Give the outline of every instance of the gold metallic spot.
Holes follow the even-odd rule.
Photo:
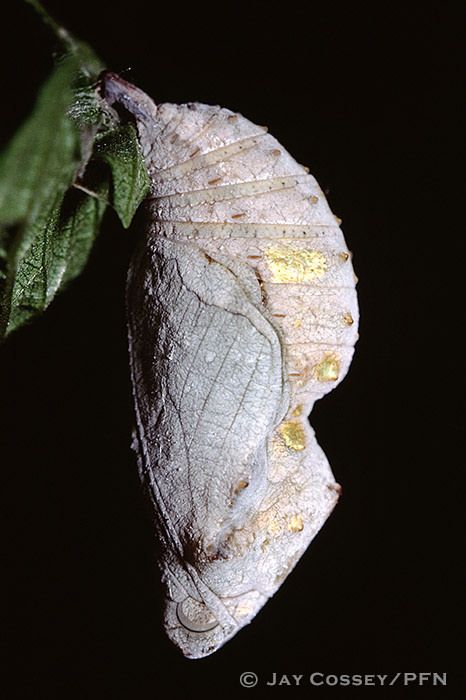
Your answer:
[[[249,482],[248,481],[244,479],[240,479],[237,483],[234,488],[234,492],[235,496],[237,494],[249,486]]]
[[[297,514],[290,517],[287,524],[288,530],[291,532],[301,532],[304,528],[304,523],[303,519],[301,515]]]
[[[354,322],[354,320],[350,312],[347,312],[343,314],[343,320],[346,325],[352,325]]]
[[[278,428],[278,432],[286,446],[287,447],[295,451],[301,451],[305,449],[306,445],[305,434],[303,425],[298,421],[290,420],[282,423]]]
[[[349,253],[345,251],[346,252],[341,252],[339,255],[340,259],[344,262],[348,261],[349,257],[350,257]]]
[[[338,356],[333,353],[326,353],[324,359],[320,363],[315,366],[315,375],[318,380],[324,382],[337,380],[339,376],[340,366],[340,361]]]
[[[296,328],[298,328],[302,327],[302,321],[301,319],[297,319],[293,322],[293,326]]]
[[[303,408],[302,404],[300,404],[295,407],[295,408],[291,413],[292,416],[297,417],[301,415],[302,415],[303,409]]]
[[[273,281],[285,283],[302,283],[311,281],[324,275],[327,269],[327,262],[323,253],[314,250],[298,249],[294,249],[290,247],[281,247],[279,248],[269,248],[265,253],[266,257],[272,276]]]
[[[311,203],[313,204],[317,204],[318,200],[318,197],[314,195],[313,194],[310,198]]]

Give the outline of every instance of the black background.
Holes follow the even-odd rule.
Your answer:
[[[154,563],[154,541],[128,442],[132,424],[123,305],[125,270],[139,230],[122,231],[111,211],[86,270],[37,322],[15,334],[0,351],[1,473],[4,516],[2,566],[6,583],[3,658],[16,686],[37,698],[59,685],[62,697],[103,698],[101,683],[117,681],[122,698],[158,697],[164,683],[172,683],[171,698],[202,691],[207,698],[227,691],[261,696],[272,673],[329,673],[450,672],[450,690],[459,679],[453,656],[461,635],[454,590],[459,558],[455,522],[462,494],[457,477],[465,467],[461,450],[463,393],[452,391],[462,373],[458,344],[443,327],[445,268],[442,234],[431,243],[428,224],[437,200],[433,190],[439,93],[455,76],[443,61],[454,56],[453,25],[443,46],[435,33],[444,16],[435,4],[344,3],[275,4],[266,2],[201,4],[107,3],[98,0],[67,4],[49,0],[48,7],[73,33],[87,40],[108,64],[159,101],[198,101],[230,107],[269,129],[301,163],[307,164],[327,194],[332,210],[342,218],[345,237],[354,254],[361,311],[360,337],[351,370],[343,385],[316,405],[311,421],[344,492],[340,503],[289,579],[252,624],[209,659],[186,662],[166,640],[161,630],[161,592]],[[52,40],[30,9],[14,1],[2,21],[2,132],[5,142],[33,105],[35,91],[50,69]],[[259,674],[259,687],[248,691],[239,686],[239,673],[251,670]],[[320,696],[327,688],[274,688],[274,692]],[[416,691],[397,687],[388,694],[404,698]],[[383,690],[368,688],[357,692],[382,698]],[[335,688],[343,696],[352,695],[349,688]]]

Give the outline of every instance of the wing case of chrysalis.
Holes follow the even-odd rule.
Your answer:
[[[215,651],[252,619],[287,577],[334,507],[340,491],[307,418],[315,401],[335,387],[347,373],[357,337],[358,308],[351,260],[340,227],[315,179],[262,127],[227,109],[195,103],[156,105],[147,95],[112,73],[103,76],[101,92],[109,104],[118,103],[133,115],[151,181],[148,227],[129,267],[127,290],[129,348],[136,423],[134,441],[141,479],[151,499],[161,550],[159,563],[166,592],[164,623],[168,636],[188,658],[200,658]]]

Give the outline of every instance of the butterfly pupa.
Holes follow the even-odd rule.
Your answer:
[[[189,659],[212,654],[252,619],[287,577],[336,504],[340,491],[307,418],[315,401],[335,387],[347,373],[357,337],[358,309],[352,262],[341,229],[315,179],[262,127],[227,109],[197,103],[156,105],[147,95],[112,73],[102,79],[102,95],[109,105],[118,103],[132,115],[152,185],[147,203],[148,225],[129,267],[127,286],[127,313],[130,365],[136,424],[134,440],[141,480],[150,498],[161,551],[159,565],[165,589],[164,626],[170,638]]]

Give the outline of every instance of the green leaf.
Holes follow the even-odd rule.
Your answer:
[[[68,51],[40,92],[33,112],[16,134],[0,158],[0,339],[46,309],[58,291],[82,271],[98,232],[108,201],[111,174],[112,178],[111,197],[112,203],[124,227],[128,228],[139,205],[149,190],[149,180],[135,130],[131,124],[121,124],[118,114],[100,98],[95,81],[103,66],[90,47],[76,39],[50,17],[38,0],[29,0]],[[105,162],[109,168],[95,167],[98,160]]]
[[[96,195],[91,196],[78,190],[69,192],[59,207],[53,209],[41,233],[34,241],[18,267],[12,297],[12,302],[8,330],[11,331],[20,326],[49,305],[58,290],[81,272],[86,263],[107,206],[108,183],[102,182],[97,189]]]
[[[0,159],[0,226],[8,226],[27,219],[32,220],[41,209],[43,202],[56,192],[56,180],[65,181],[64,188],[68,186],[79,161],[79,136],[74,124],[65,116],[72,99],[71,85],[76,69],[74,60],[67,59],[59,66],[41,90],[33,114],[21,127]]]
[[[67,254],[62,283],[66,284],[80,274],[86,263],[96,237],[99,232],[101,223],[108,204],[107,200],[109,188],[109,182],[104,180],[98,185],[94,187],[95,197],[84,193],[72,193],[75,197],[79,196],[79,200],[69,207],[68,212],[63,206],[63,216],[60,234],[67,243]]]
[[[149,188],[149,178],[137,137],[136,129],[129,123],[113,129],[101,138],[97,139],[96,156],[107,162],[111,170],[113,182],[112,203],[125,229],[129,227],[136,211],[148,192]]]
[[[73,96],[72,86],[76,71],[76,61],[69,57],[61,63],[41,90],[35,109],[30,117],[20,129],[0,159],[0,242],[6,250],[4,278],[1,290],[0,336],[8,333],[29,317],[46,306],[51,294],[37,282],[40,276],[44,281],[48,275],[41,267],[38,251],[47,249],[65,192],[72,183],[80,160],[79,133],[66,114]]]

